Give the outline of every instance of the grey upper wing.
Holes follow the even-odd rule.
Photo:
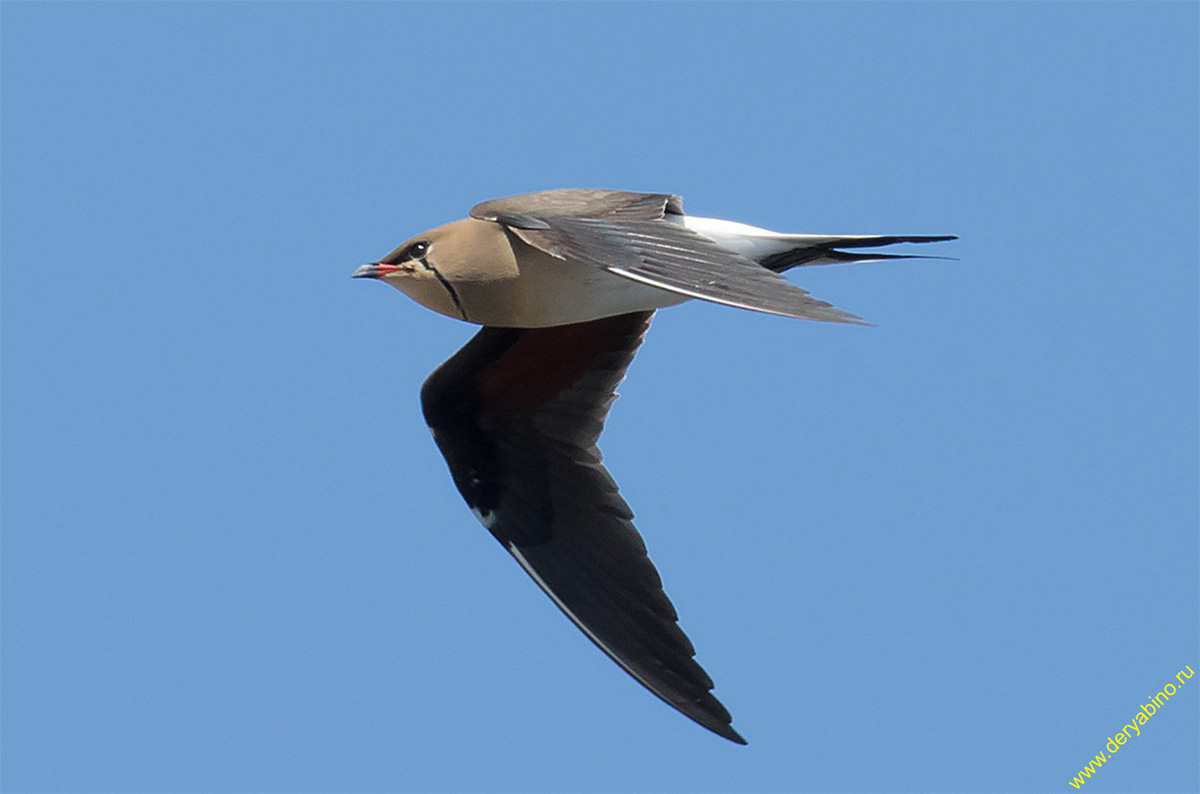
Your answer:
[[[483,202],[471,208],[470,217],[478,219],[518,225],[525,224],[530,228],[546,228],[551,224],[539,219],[547,217],[601,218],[632,220],[649,220],[662,219],[665,214],[682,215],[682,198],[672,194],[640,193],[601,189],[557,189],[517,195]]]
[[[471,209],[471,217],[501,223],[523,242],[561,259],[588,264],[634,280],[691,297],[768,313],[825,321],[860,324],[862,319],[810,296],[808,292],[789,283],[784,277],[664,217],[682,214],[681,198],[672,195],[572,189],[533,193],[485,202]]]
[[[745,742],[732,728],[729,712],[711,695],[712,681],[694,659],[694,648],[677,624],[677,616],[614,481],[603,466],[596,444],[616,388],[642,339],[652,313],[634,313],[573,325],[534,329],[485,328],[430,376],[422,390],[423,412],[461,494],[485,526],[572,621],[623,669],[663,700],[709,730],[736,742]]]

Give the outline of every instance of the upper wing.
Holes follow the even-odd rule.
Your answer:
[[[483,202],[473,207],[470,212],[471,217],[523,228],[546,228],[550,224],[537,220],[543,217],[582,218],[605,218],[629,220],[654,220],[663,218],[665,214],[682,215],[682,198],[672,194],[654,194],[598,189],[556,189],[512,196]]]
[[[707,729],[738,743],[746,743],[732,728],[730,714],[711,693],[712,681],[694,659],[694,648],[677,624],[677,616],[616,485],[604,467],[596,444],[616,388],[639,345],[653,312],[642,312],[547,329],[485,328],[429,377],[422,389],[423,412],[457,486],[472,511],[564,613],[613,660],[656,695]]]
[[[785,278],[700,234],[664,219],[666,215],[682,215],[681,198],[667,194],[644,194],[615,191],[570,189],[520,195],[482,203],[471,209],[471,217],[501,223],[521,240],[557,258],[589,264],[637,281],[696,298],[773,314],[844,323],[860,323],[862,319],[810,296],[808,292],[789,283]]]

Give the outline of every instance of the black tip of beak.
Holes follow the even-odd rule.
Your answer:
[[[352,275],[352,278],[377,278],[380,274],[378,266],[378,262],[364,264],[357,268]]]

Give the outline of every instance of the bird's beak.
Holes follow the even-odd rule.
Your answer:
[[[396,265],[383,264],[379,262],[374,262],[362,265],[354,271],[351,278],[379,278],[391,273],[403,269]]]

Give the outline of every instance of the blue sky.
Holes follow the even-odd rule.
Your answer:
[[[1196,4],[2,4],[2,749],[4,791],[1060,791],[1185,664],[1198,670],[1198,10]],[[704,664],[750,746],[724,743],[671,711],[616,668],[564,619],[466,511],[419,416],[419,384],[473,332],[351,272],[418,231],[461,217],[477,200],[567,185],[678,192],[689,211],[794,232],[960,234],[937,252],[959,258],[805,270],[791,280],[879,327],[826,326],[693,303],[660,312],[616,404],[601,445]],[[1085,791],[1196,792],[1200,684],[1189,683],[1083,786]]]

